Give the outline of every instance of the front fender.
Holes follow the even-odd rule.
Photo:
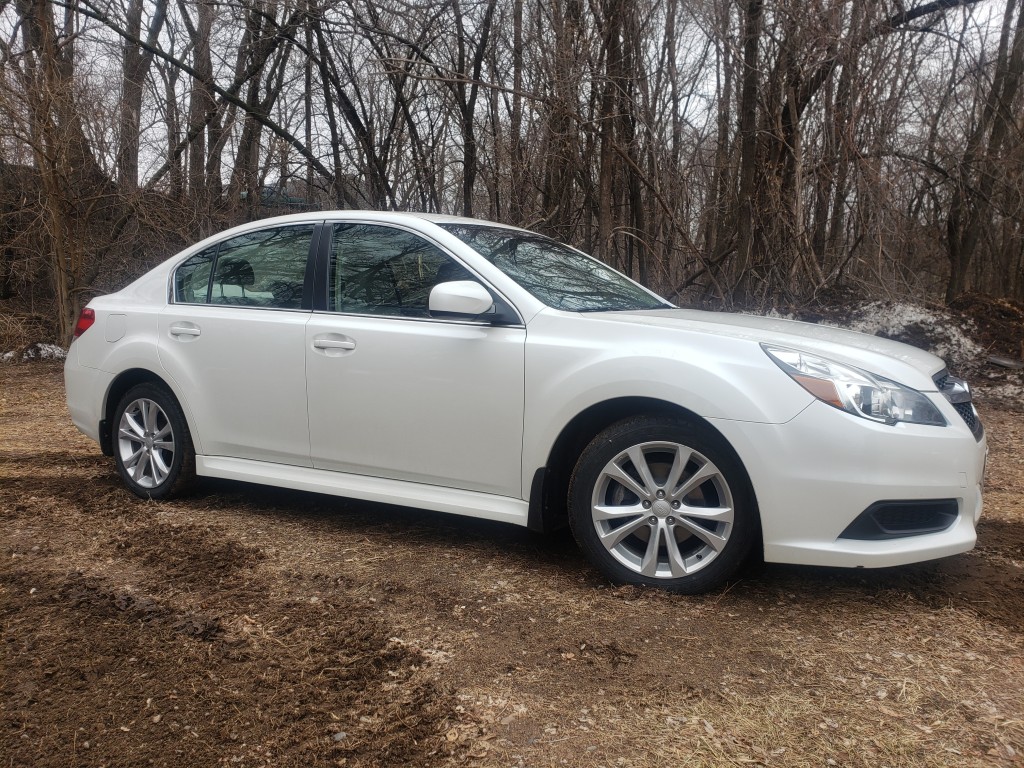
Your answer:
[[[703,418],[773,424],[788,422],[813,402],[813,397],[794,383],[764,353],[756,342],[671,329],[646,328],[640,339],[634,330],[620,324],[561,313],[541,314],[529,325],[526,349],[523,486],[529,488],[535,471],[547,464],[552,448],[564,428],[579,414],[598,404],[623,398],[647,398],[683,408]]]

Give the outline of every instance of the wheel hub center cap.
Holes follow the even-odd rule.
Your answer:
[[[654,502],[652,509],[653,513],[660,518],[668,517],[673,511],[669,502],[663,499]]]
[[[145,446],[148,451],[152,451],[154,446],[154,438],[150,435],[146,435],[145,440]]]

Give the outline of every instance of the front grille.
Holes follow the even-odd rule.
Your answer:
[[[960,415],[973,433],[979,428],[980,423],[972,403],[956,403],[953,407]]]
[[[943,370],[933,378],[936,388],[951,404],[971,431],[977,441],[980,441],[984,432],[983,426],[972,403],[971,391],[966,381],[950,375],[947,370]]]

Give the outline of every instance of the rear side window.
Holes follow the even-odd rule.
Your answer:
[[[225,305],[288,309],[302,308],[306,266],[315,225],[309,224],[260,230],[234,237],[191,257],[178,268],[175,277],[175,301],[185,303],[207,303]]]

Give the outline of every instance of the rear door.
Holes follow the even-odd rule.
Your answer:
[[[225,456],[306,466],[310,466],[305,377],[304,332],[311,306],[306,276],[317,224],[305,223],[259,229],[227,239],[191,257],[175,271],[172,301],[160,317],[159,346],[161,363],[185,396],[197,433],[197,450],[209,456]]]

